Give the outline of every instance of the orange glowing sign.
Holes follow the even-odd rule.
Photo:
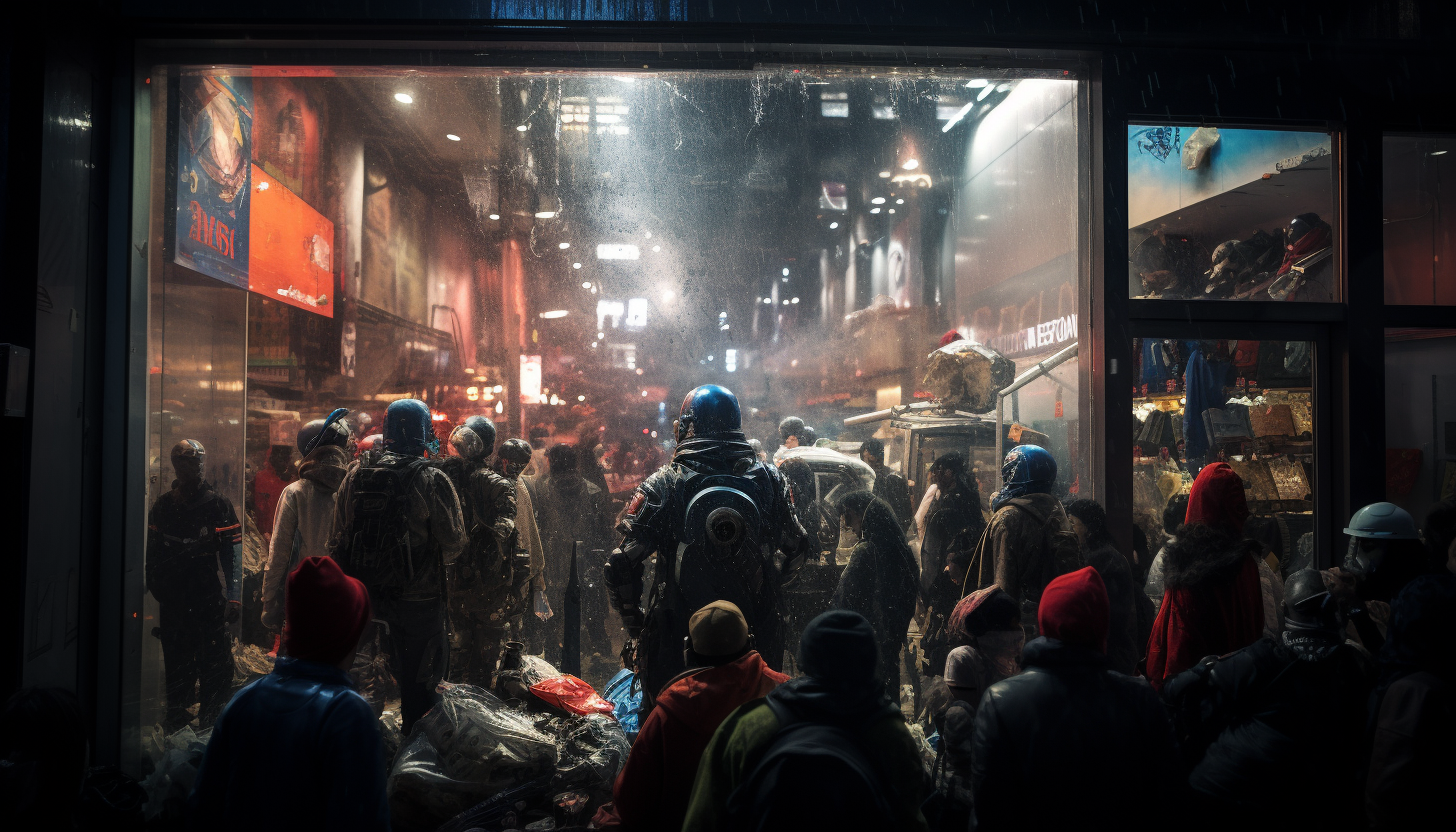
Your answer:
[[[253,165],[251,206],[249,230],[248,289],[266,297],[328,317],[333,317],[333,224],[257,165]]]

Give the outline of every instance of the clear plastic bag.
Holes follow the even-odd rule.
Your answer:
[[[585,791],[592,797],[593,808],[611,799],[612,787],[630,752],[630,744],[620,725],[611,717],[601,714],[591,714],[562,721],[560,731],[562,757],[558,769],[558,775],[551,783],[556,790],[577,789]]]

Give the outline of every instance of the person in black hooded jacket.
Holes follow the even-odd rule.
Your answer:
[[[1346,622],[1318,570],[1303,569],[1290,576],[1285,598],[1286,630],[1277,637],[1270,636],[1220,659],[1210,658],[1169,681],[1163,693],[1172,706],[1193,768],[1189,780],[1199,818],[1213,830],[1255,822],[1259,827],[1336,829],[1359,825],[1358,789],[1354,777],[1359,765],[1360,746],[1347,728],[1363,724],[1372,677],[1369,661],[1340,635]],[[1308,800],[1290,801],[1290,794],[1303,794]]]
[[[1108,638],[1107,656],[1110,668],[1128,675],[1135,675],[1147,641],[1138,644],[1137,612],[1133,577],[1127,559],[1115,549],[1107,526],[1105,510],[1096,501],[1084,498],[1071,501],[1064,507],[1081,543],[1084,561],[1096,569],[1103,580],[1109,597],[1111,622]]]
[[[995,683],[986,692],[977,711],[972,751],[972,783],[976,828],[983,830],[1018,829],[1124,829],[1146,825],[1150,813],[1155,827],[1168,823],[1164,804],[1177,792],[1180,778],[1176,743],[1166,713],[1147,682],[1118,673],[1105,666],[1110,604],[1100,575],[1090,566],[1049,581],[1041,596],[1036,622],[1042,635],[1025,646],[1022,674]]]
[[[869,492],[861,490],[847,495],[840,503],[841,522],[856,532],[859,540],[843,573],[833,599],[833,608],[854,610],[869,620],[875,631],[879,651],[877,666],[891,701],[899,701],[900,653],[916,606],[918,567],[913,554],[904,540],[898,521],[889,505]]]

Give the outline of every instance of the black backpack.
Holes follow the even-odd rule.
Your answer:
[[[766,831],[775,830],[842,829],[894,829],[897,825],[887,788],[873,760],[853,731],[855,726],[801,720],[773,697],[763,700],[779,719],[780,729],[748,775],[730,795],[727,803],[728,829]]]
[[[409,535],[410,489],[414,480],[428,464],[428,460],[393,454],[385,454],[358,468],[353,483],[348,517],[351,523],[347,547],[339,553],[339,563],[345,573],[361,581],[376,600],[385,597],[398,597],[414,578],[415,570]]]

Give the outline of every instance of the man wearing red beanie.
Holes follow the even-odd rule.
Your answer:
[[[1177,793],[1182,780],[1172,728],[1157,695],[1144,680],[1116,672],[1107,667],[1106,648],[1110,619],[1108,595],[1099,573],[1089,566],[1050,581],[1041,595],[1037,617],[1040,636],[1027,644],[1022,658],[1024,672],[988,687],[976,715],[971,774],[977,828],[982,830],[1017,829],[1122,829],[1148,817],[1165,817],[1163,802]]]
[[[308,557],[288,576],[283,644],[286,657],[279,657],[272,673],[240,690],[218,718],[189,802],[189,827],[201,830],[389,830],[389,819],[380,733],[371,706],[355,690],[347,671],[372,615],[371,599],[361,582],[347,576],[330,557]]]

